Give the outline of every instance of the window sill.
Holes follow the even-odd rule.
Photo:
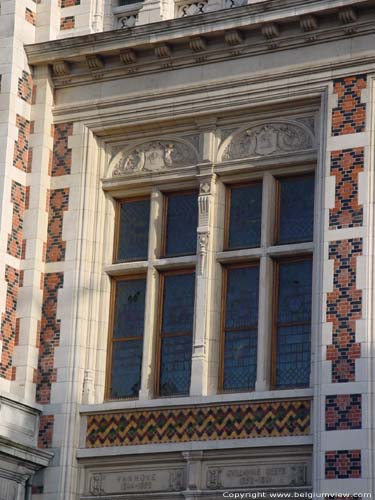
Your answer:
[[[180,397],[164,398],[148,400],[127,400],[107,401],[100,404],[85,405],[81,405],[80,410],[80,414],[101,413],[107,411],[136,410],[140,409],[173,407],[199,405],[210,405],[228,403],[232,403],[256,401],[313,398],[313,388],[307,388],[305,389],[299,389],[275,390],[263,392],[239,393],[229,393],[206,396],[198,396]]]

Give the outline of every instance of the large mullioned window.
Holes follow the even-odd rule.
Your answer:
[[[216,204],[223,213],[222,251],[217,254],[221,283],[221,306],[217,312],[220,327],[214,334],[220,347],[217,380],[217,392],[243,392],[256,390],[260,366],[264,359],[264,349],[270,361],[268,388],[273,389],[308,387],[310,379],[313,225],[314,201],[314,174],[276,175],[265,173],[247,183],[237,184],[223,182],[223,201]],[[155,310],[152,331],[152,373],[154,397],[187,396],[190,392],[195,314],[196,279],[198,207],[198,192],[192,190],[159,192],[158,211],[152,210],[151,195],[117,201],[114,261],[119,266],[112,280],[112,293],[106,395],[108,399],[138,398],[144,371],[144,338],[150,339],[150,332],[145,332],[147,310]],[[152,298],[154,308],[147,301],[148,279],[150,268],[157,276],[157,289]],[[149,240],[153,231],[156,238]]]

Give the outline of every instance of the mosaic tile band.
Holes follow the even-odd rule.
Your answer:
[[[223,405],[202,406],[166,409],[158,409],[89,415],[87,424],[86,447],[89,448],[154,444],[233,439],[241,439],[267,437],[300,436],[310,434],[310,422],[311,402],[306,399],[296,401],[285,401]]]

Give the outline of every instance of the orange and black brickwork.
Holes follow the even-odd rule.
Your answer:
[[[71,171],[71,160],[72,162],[71,150],[68,146],[68,138],[72,135],[73,131],[73,123],[65,123],[63,124],[58,124],[53,127],[54,146],[53,147],[52,162],[50,171],[50,175],[53,176],[69,175]]]
[[[334,108],[332,114],[332,136],[338,136],[348,134],[364,132],[366,124],[366,104],[361,102],[361,94],[363,89],[366,89],[367,83],[367,79],[366,75],[357,75],[334,80],[334,93],[337,94],[338,100],[337,107]]]
[[[309,400],[299,400],[225,405],[214,405],[207,407],[168,408],[108,414],[88,415],[86,447],[90,448],[114,446],[124,446],[169,443],[199,441],[269,437],[310,435],[310,420],[311,404]]]
[[[15,142],[14,149],[14,153],[13,166],[24,172],[29,172],[31,171],[29,159],[29,148],[30,126],[30,122],[25,118],[17,114],[16,121],[16,125],[19,131],[18,134],[18,138]]]
[[[18,79],[18,97],[25,101],[26,103],[30,104],[32,103],[33,85],[33,81],[32,76],[28,72],[23,70],[22,73],[22,77]]]
[[[325,413],[326,431],[337,430],[346,430],[361,429],[362,423],[362,394],[342,394],[338,395],[326,396],[326,408]]]
[[[7,250],[8,254],[20,259],[24,258],[25,246],[25,242],[23,239],[23,233],[24,219],[26,204],[26,188],[16,181],[12,181],[11,198],[10,200],[13,205],[12,226],[12,230],[8,237]]]
[[[325,479],[352,479],[361,477],[361,450],[339,450],[337,451],[328,451],[325,455]]]
[[[63,218],[64,212],[68,210],[69,200],[69,188],[63,188],[50,191],[48,194],[49,198],[48,205],[49,210],[48,219],[48,231],[45,258],[46,262],[54,262],[63,261],[65,257],[66,242],[62,240]]]
[[[75,17],[73,16],[65,16],[67,17],[62,17],[60,21],[60,30],[64,30],[73,29],[75,26]]]
[[[331,152],[331,174],[336,177],[335,200],[335,207],[330,210],[329,229],[338,229],[354,227],[360,227],[363,223],[363,207],[358,204],[358,174],[364,170],[364,147],[339,151]]]
[[[52,440],[54,423],[54,415],[41,415],[39,422],[38,445],[39,448],[50,448],[52,444]]]

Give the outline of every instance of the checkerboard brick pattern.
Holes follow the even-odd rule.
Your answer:
[[[48,193],[49,198],[48,207],[49,211],[48,220],[48,231],[46,247],[46,254],[45,258],[46,262],[54,262],[63,261],[65,257],[66,242],[62,240],[63,218],[64,212],[68,210],[69,200],[69,188],[64,188],[60,189],[52,190]]]
[[[39,421],[38,444],[38,448],[50,448],[52,444],[52,440],[54,423],[54,415],[41,415]]]
[[[75,17],[73,16],[65,16],[67,17],[62,17],[60,21],[60,30],[63,30],[74,29],[75,25]]]
[[[5,311],[2,315],[1,328],[1,335],[2,345],[0,371],[0,376],[8,380],[14,380],[15,376],[15,370],[13,366],[13,358],[15,342],[17,330],[17,316],[16,318],[17,301],[20,283],[20,271],[8,265],[5,267],[5,280],[7,284],[6,303],[6,307]]]
[[[40,327],[38,368],[36,375],[36,401],[42,404],[46,404],[50,403],[51,393],[51,384],[56,381],[56,369],[54,366],[54,356],[55,348],[59,345],[60,335],[60,321],[57,317],[57,308],[58,290],[63,287],[63,273],[49,273],[44,275],[43,282],[43,298],[42,313]]]
[[[338,383],[355,381],[355,360],[361,356],[361,346],[356,341],[356,321],[362,317],[362,292],[356,288],[357,257],[362,255],[362,239],[356,239],[344,240],[331,242],[329,248],[329,258],[334,260],[334,281],[333,291],[327,294],[327,322],[332,322],[332,345],[327,346],[327,360],[332,361],[332,383]]]
[[[81,4],[80,0],[59,0],[60,7],[63,8],[77,6]]]
[[[26,188],[16,181],[12,181],[11,196],[10,200],[13,205],[12,226],[12,230],[8,237],[7,249],[7,253],[17,258],[24,258],[25,241],[23,239],[23,233],[24,219],[26,204]]]
[[[13,166],[24,172],[30,172],[29,153],[30,122],[25,118],[17,114],[16,119],[16,125],[19,130],[18,134],[18,138],[15,142],[14,149],[14,153]]]
[[[310,435],[310,422],[311,404],[309,400],[299,400],[225,405],[198,406],[192,407],[136,411],[108,414],[109,413],[88,416],[86,443],[87,448],[184,442],[267,437]]]
[[[327,451],[325,455],[325,479],[352,479],[361,477],[361,450],[339,450],[337,451]]]
[[[25,17],[26,21],[33,25],[34,26],[36,26],[36,13],[31,10],[32,9],[26,8],[25,11]]]
[[[346,430],[361,429],[362,425],[362,398],[361,394],[343,394],[339,395],[334,395],[326,396],[325,414],[326,428],[327,431],[336,430]]]
[[[364,147],[339,151],[331,152],[331,174],[336,177],[335,207],[330,209],[329,226],[330,229],[340,229],[345,228],[358,227],[363,224],[363,207],[358,204],[358,174],[363,171],[364,167]]]
[[[332,135],[337,136],[361,132],[365,131],[366,121],[366,104],[361,102],[361,91],[367,87],[367,79],[366,75],[357,75],[334,80],[334,92],[338,97],[338,105],[333,109],[332,116]]]
[[[53,132],[54,144],[53,149],[52,162],[50,170],[50,175],[53,176],[69,175],[71,171],[71,160],[72,162],[71,150],[68,146],[68,138],[72,135],[73,131],[73,123],[65,123],[63,124],[56,124],[53,128]]]
[[[18,79],[18,97],[25,101],[26,103],[30,104],[32,103],[32,99],[33,81],[31,74],[30,74],[26,71],[22,71],[22,77]]]

